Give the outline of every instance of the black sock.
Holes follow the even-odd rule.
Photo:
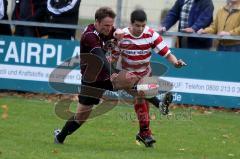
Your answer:
[[[154,97],[146,99],[148,101],[154,105],[155,107],[159,108],[159,103],[161,102],[155,95]]]
[[[58,141],[62,143],[63,143],[66,137],[66,136],[71,134],[78,129],[81,125],[82,124],[77,123],[75,120],[74,116],[69,119],[68,120],[65,125],[62,129],[61,131],[57,136]]]

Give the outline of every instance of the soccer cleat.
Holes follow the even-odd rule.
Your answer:
[[[54,132],[54,143],[57,144],[63,144],[63,142],[58,141],[57,136],[61,131],[60,129],[55,129]]]
[[[167,115],[169,112],[169,106],[172,102],[173,98],[173,96],[171,92],[167,92],[164,96],[162,100],[162,102],[160,102],[159,107],[160,111],[163,115]]]
[[[137,134],[136,136],[136,140],[140,142],[145,143],[143,144],[147,147],[153,147],[153,144],[157,142],[155,141],[157,140],[153,139],[154,138],[150,135],[151,136],[141,137],[140,134]]]

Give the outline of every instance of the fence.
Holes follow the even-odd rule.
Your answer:
[[[150,23],[152,27],[157,27],[160,21],[161,13],[164,9],[168,9],[171,8],[175,1],[176,0],[123,0],[102,0],[98,1],[94,0],[82,0],[80,7],[79,18],[80,16],[80,22],[84,19],[89,19],[93,20],[94,15],[93,14],[99,7],[104,6],[108,6],[118,13],[117,15],[117,19],[116,24],[120,25],[125,26],[129,23],[129,16],[132,10],[136,8],[143,8],[149,16],[148,18],[149,20],[149,25]],[[213,1],[215,8],[215,12],[221,7],[225,4],[226,0],[213,0]],[[10,18],[14,7],[14,2],[16,2],[11,0],[9,1],[8,12]]]

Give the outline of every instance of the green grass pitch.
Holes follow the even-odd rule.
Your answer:
[[[57,145],[53,144],[53,130],[58,127],[61,128],[65,121],[57,117],[54,112],[54,102],[46,100],[35,99],[29,99],[13,96],[0,97],[0,159],[86,159],[122,159],[133,158],[142,159],[240,159],[240,134],[240,115],[233,112],[210,110],[204,113],[200,111],[189,108],[174,109],[171,116],[167,118],[159,115],[157,109],[151,107],[151,113],[152,117],[151,126],[154,136],[157,141],[154,148],[145,148],[143,144],[137,145],[135,141],[135,136],[138,130],[138,126],[133,107],[121,104],[105,114],[90,120],[75,133],[68,137],[64,145]]]

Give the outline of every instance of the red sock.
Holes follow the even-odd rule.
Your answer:
[[[135,103],[134,107],[139,121],[140,131],[140,136],[145,137],[145,136],[149,136],[151,135],[151,131],[149,125],[150,125],[150,121],[149,108],[148,103],[145,102],[141,104]]]

